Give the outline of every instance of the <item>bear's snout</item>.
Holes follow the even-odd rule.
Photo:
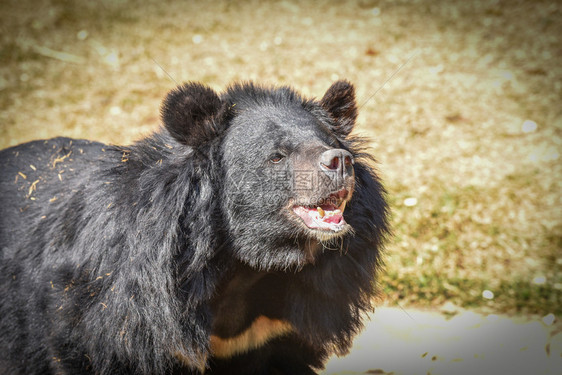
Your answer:
[[[353,191],[355,175],[354,170],[354,159],[352,154],[348,151],[344,149],[330,149],[322,152],[318,157],[318,162],[317,167],[320,171],[319,176],[319,184],[317,193],[321,192],[324,196],[328,193],[334,193],[344,191],[351,193]]]
[[[331,149],[324,152],[320,155],[319,161],[320,167],[324,172],[330,176],[334,176],[335,175],[340,178],[353,177],[353,168],[354,160],[352,155],[349,151],[342,149]]]

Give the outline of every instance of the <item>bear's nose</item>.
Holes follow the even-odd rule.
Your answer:
[[[319,162],[321,169],[329,174],[335,173],[338,177],[347,177],[353,175],[353,164],[354,162],[352,154],[348,151],[343,149],[331,149],[326,151],[321,154]]]

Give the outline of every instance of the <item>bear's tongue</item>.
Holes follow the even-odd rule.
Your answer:
[[[312,229],[316,229],[336,231],[342,230],[346,223],[343,217],[343,213],[341,209],[332,205],[323,205],[318,207],[297,206],[293,207],[294,212],[303,220],[306,226]]]

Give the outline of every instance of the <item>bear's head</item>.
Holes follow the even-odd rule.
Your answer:
[[[169,133],[179,142],[192,149],[194,153],[212,159],[213,176],[222,176],[214,184],[214,198],[220,201],[219,223],[225,226],[235,257],[250,266],[261,269],[297,269],[314,262],[319,253],[326,248],[342,248],[346,238],[354,236],[357,229],[353,227],[349,207],[354,205],[354,191],[361,188],[357,182],[357,173],[367,174],[368,167],[363,166],[349,136],[358,115],[353,85],[345,81],[338,81],[331,86],[320,100],[307,100],[288,87],[268,88],[250,83],[234,84],[220,95],[208,87],[195,83],[188,83],[173,90],[164,101],[162,109],[163,122]]]

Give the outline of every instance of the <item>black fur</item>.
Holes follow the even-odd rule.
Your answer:
[[[169,93],[162,107],[163,129],[127,148],[65,138],[31,142],[0,151],[0,252],[0,374],[10,374],[313,374],[332,353],[345,354],[361,325],[361,314],[371,309],[383,241],[388,233],[387,208],[381,183],[370,166],[372,159],[362,151],[363,142],[349,136],[357,115],[353,86],[347,82],[337,81],[320,101],[305,99],[288,87],[269,88],[249,83],[232,85],[221,96],[202,84],[188,83]],[[352,195],[344,215],[348,230],[339,233],[319,234],[307,228],[291,211],[290,201],[302,201],[312,205],[334,192],[321,181],[336,182],[318,167],[318,155],[329,148],[350,152],[354,160],[353,173],[337,186]],[[241,351],[221,356],[213,340],[241,339],[255,321],[271,328],[251,332],[278,332]],[[312,189],[298,192],[295,182],[302,171],[310,172]]]

